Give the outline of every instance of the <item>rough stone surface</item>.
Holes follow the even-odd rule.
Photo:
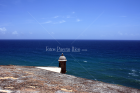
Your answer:
[[[0,93],[140,93],[140,90],[128,87],[111,84],[106,83],[98,81],[90,80],[73,76],[71,75],[63,74],[49,71],[41,69],[31,66],[15,66],[11,65],[9,66],[0,66]]]

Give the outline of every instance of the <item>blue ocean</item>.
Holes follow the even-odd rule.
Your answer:
[[[58,60],[62,53],[64,54],[64,55],[67,59],[66,65],[67,73],[65,74],[73,75],[79,77],[95,80],[106,82],[108,83],[121,85],[140,89],[140,41],[120,40],[0,40],[0,65],[9,65],[32,66],[58,66],[59,64]]]

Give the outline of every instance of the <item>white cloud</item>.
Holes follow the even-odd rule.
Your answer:
[[[18,35],[17,31],[15,31],[11,33],[14,35]]]
[[[60,16],[56,16],[53,18],[58,18]]]
[[[67,14],[67,18],[70,18],[69,14],[68,16]]]
[[[51,32],[51,34],[54,34],[54,32]]]
[[[43,23],[41,24],[44,24],[53,23],[51,22],[53,21],[47,21]]]
[[[6,28],[4,27],[2,28],[0,28],[0,32],[3,34],[5,34],[6,30]]]
[[[51,23],[53,21],[46,21],[48,22],[44,22],[47,23]]]
[[[63,20],[58,23],[63,23],[67,21]]]
[[[135,36],[135,34],[130,34],[131,36]]]
[[[75,21],[79,22],[82,20],[78,19]]]
[[[125,33],[126,37],[128,34],[129,33]]]
[[[76,12],[71,12],[74,14]]]
[[[124,33],[118,32],[118,34],[122,36],[123,34]]]
[[[53,21],[46,21],[48,22],[44,22],[47,23],[51,23]]]

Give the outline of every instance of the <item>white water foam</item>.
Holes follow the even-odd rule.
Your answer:
[[[136,72],[137,71],[133,69],[132,72]]]
[[[136,79],[134,79],[138,82],[140,82],[140,80]]]
[[[134,73],[129,73],[129,75],[136,76],[140,76]]]
[[[128,73],[129,75],[134,76],[140,76],[136,74],[137,71],[133,69],[132,71],[131,69],[131,73]]]
[[[86,62],[88,61],[83,61]]]

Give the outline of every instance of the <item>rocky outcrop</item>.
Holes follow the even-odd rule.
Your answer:
[[[140,93],[140,90],[128,87],[118,85],[110,84],[98,81],[90,80],[73,76],[71,75],[63,74],[49,71],[41,69],[31,66],[15,66],[9,65],[11,66],[0,66],[0,93],[6,93],[4,92],[13,93]]]

